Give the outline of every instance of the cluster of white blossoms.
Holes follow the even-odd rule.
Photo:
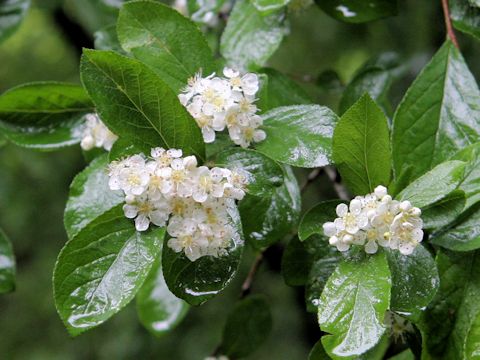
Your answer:
[[[255,103],[255,95],[259,88],[259,81],[256,74],[250,73],[241,76],[239,72],[225,67],[223,73],[225,77],[217,77],[214,73],[203,79],[200,72],[190,79],[187,86],[178,97],[180,101],[196,121],[201,130],[205,143],[215,142],[216,133],[227,129],[230,137],[234,143],[243,147],[247,147],[253,142],[260,142],[266,138],[266,133],[259,128],[262,124],[262,118],[256,114],[258,109]]]
[[[244,196],[247,183],[247,175],[242,169],[232,170],[216,167],[210,169],[205,166],[197,166],[197,160],[195,156],[182,157],[182,151],[174,149],[153,148],[149,158],[139,154],[111,163],[109,167],[109,186],[111,190],[122,190],[125,195],[124,215],[128,218],[134,219],[137,231],[146,231],[152,223],[158,226],[167,226],[167,231],[171,238],[167,245],[176,252],[184,252],[187,258],[193,261],[202,256],[209,255],[217,257],[225,254],[232,238],[233,228],[227,211],[230,204],[235,200],[241,200]]]
[[[90,150],[96,147],[99,148],[103,148],[108,151],[110,151],[114,142],[119,138],[107,128],[96,113],[91,113],[86,115],[86,121],[85,126],[83,129],[82,139],[80,144],[82,149],[86,151]]]
[[[398,250],[405,255],[411,254],[423,238],[421,210],[407,201],[400,202],[392,199],[384,186],[377,186],[373,193],[363,196],[358,196],[353,199],[348,206],[344,204],[339,204],[336,209],[337,217],[333,222],[328,222],[323,225],[324,234],[329,237],[329,243],[334,246],[340,251],[347,251],[351,245],[364,245],[366,253],[372,254],[377,252],[378,245]]]

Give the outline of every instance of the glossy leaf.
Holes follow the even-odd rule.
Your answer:
[[[278,161],[292,166],[310,168],[325,166],[330,163],[331,149],[331,140],[337,117],[330,109],[317,105],[298,105],[296,106],[286,106],[273,109],[262,115],[263,121],[263,129],[267,135],[266,139],[256,145],[256,149],[271,158]]]
[[[290,1],[291,0],[252,0],[253,5],[255,6],[257,10],[263,13],[267,13],[267,14],[280,9],[286,6]]]
[[[378,253],[373,256],[364,256],[346,261],[341,261],[337,268],[328,281],[322,294],[318,308],[318,313],[321,330],[329,333],[322,338],[322,342],[327,353],[334,358],[360,355],[372,348],[379,342],[385,331],[383,323],[385,313],[389,306],[391,283],[391,278],[385,253]]]
[[[466,196],[465,210],[469,208],[476,203],[480,201],[480,143],[476,143],[462,150],[454,155],[453,159],[467,162],[466,163],[465,170],[462,181],[459,188],[465,192]]]
[[[126,140],[130,140],[133,145],[144,150],[148,154],[151,148],[161,146],[168,148],[178,148],[183,150],[185,154],[194,154],[204,159],[204,143],[198,126],[178,100],[176,94],[150,69],[138,61],[122,56],[110,51],[98,51],[85,49],[81,62],[81,79],[95,104],[100,117],[113,132]]]
[[[461,190],[454,190],[444,198],[431,205],[424,208],[422,212],[423,227],[426,229],[438,229],[448,225],[454,221],[462,212],[465,206],[465,200],[466,202],[465,193]]]
[[[431,301],[434,297],[439,286],[439,277],[435,262],[431,255],[422,245],[417,246],[412,254],[407,256],[402,254],[396,250],[387,251],[387,257],[392,278],[391,301],[390,310],[403,313],[413,313],[423,310]]]
[[[447,41],[420,73],[407,92],[394,115],[392,139],[394,171],[398,178],[408,165],[412,166],[412,180],[453,156],[456,152],[477,141],[480,135],[480,91],[462,56],[452,43]]]
[[[143,285],[140,289],[136,297],[137,312],[140,320],[144,327],[156,336],[160,336],[168,332],[177,326],[183,319],[187,313],[189,308],[188,304],[171,293],[168,288],[164,279],[162,270],[160,256],[156,260],[150,272]]]
[[[16,271],[15,260],[11,244],[5,233],[0,229],[0,294],[8,293],[15,289],[15,273]]]
[[[422,208],[426,206],[434,203],[442,199],[457,188],[463,179],[465,166],[464,162],[456,160],[447,161],[439,165],[407,186],[397,197],[398,199],[403,201],[406,200],[410,201],[414,206]]]
[[[140,233],[136,231],[132,222],[124,216],[121,204],[93,221],[64,246],[57,260],[54,271],[54,297],[57,310],[70,334],[74,336],[103,323],[129,303],[134,297],[146,278],[156,258],[160,253],[161,243],[165,233],[164,228],[154,228],[147,232]]]
[[[66,206],[64,216],[64,224],[69,239],[71,239],[81,230],[101,215],[125,201],[121,191],[111,191],[108,185],[109,178],[108,173],[108,154],[103,154],[92,161],[89,166],[75,177],[70,187],[69,197]]]
[[[438,245],[451,250],[460,251],[469,251],[480,248],[480,210],[478,206],[476,206],[466,213],[455,223],[450,227],[442,230],[437,234],[434,237],[431,241],[433,244]]]
[[[229,215],[235,231],[231,240],[229,249],[227,247],[228,254],[217,258],[210,256],[204,256],[192,262],[182,253],[176,253],[168,247],[168,237],[165,239],[162,256],[163,271],[166,283],[171,292],[176,296],[186,301],[192,305],[199,305],[210,299],[216,295],[226,287],[235,275],[241,259],[244,243],[239,214],[235,204],[232,202],[228,208]]]
[[[273,194],[279,186],[283,185],[284,179],[283,168],[277,163],[260,153],[254,150],[246,149],[232,148],[219,153],[216,158],[215,166],[224,167],[232,170],[241,169],[246,172],[248,183],[247,192],[252,195],[261,197],[265,197]]]
[[[480,293],[480,284],[478,280],[478,274],[480,270],[480,259],[478,251],[460,254],[439,252],[437,256],[437,264],[440,276],[440,288],[432,303],[427,307],[420,324],[425,340],[425,352],[429,353],[432,358],[457,359],[470,359],[467,354],[473,344],[469,343],[468,334],[473,330],[472,328],[480,311],[480,304],[478,300]]]
[[[288,29],[285,18],[283,13],[273,13],[265,16],[261,14],[249,0],[240,0],[236,2],[228,20],[227,25],[221,37],[220,52],[227,61],[228,65],[236,68],[252,70],[265,65],[266,62],[279,46]]]
[[[339,262],[342,258],[342,254],[334,247],[330,246],[328,242],[328,238],[317,236],[312,236],[304,242],[308,250],[314,259],[308,275],[307,281],[305,285],[305,298],[307,310],[308,312],[317,313],[321,295],[329,278],[335,270]]]
[[[95,49],[100,50],[112,50],[119,53],[124,53],[117,36],[116,28],[117,27],[113,24],[102,28],[94,33],[94,45]]]
[[[376,186],[381,185],[387,186],[390,180],[391,169],[390,140],[388,125],[385,115],[368,94],[364,94],[341,118],[335,129],[333,140],[333,159],[343,179],[353,194],[365,194],[373,191]]]
[[[300,223],[298,233],[299,238],[303,241],[312,235],[315,234],[323,235],[323,225],[325,222],[332,221],[337,217],[336,212],[336,206],[341,202],[337,200],[331,200],[322,202],[316,205],[305,213]]]
[[[390,113],[391,106],[388,97],[389,90],[396,78],[402,73],[402,69],[398,56],[394,53],[385,53],[370,60],[359,69],[351,81],[347,85],[340,101],[339,110],[340,114],[345,113],[363,94],[368,93],[373,100],[382,107],[385,112]]]
[[[470,0],[450,0],[449,3],[450,13],[450,17],[452,21],[453,26],[458,30],[471,35],[475,37],[476,39],[480,39],[480,8],[476,5],[470,3]]]
[[[287,244],[283,253],[282,258],[281,271],[286,284],[290,286],[302,286],[307,283],[310,270],[313,263],[313,256],[307,249],[306,244],[300,241],[295,235]]]
[[[283,106],[306,104],[311,104],[314,102],[310,97],[299,85],[289,78],[278,71],[271,69],[265,69],[261,72],[267,76],[266,79],[258,94],[258,100],[257,105],[262,113],[278,107]]]
[[[0,42],[4,40],[8,37],[18,28],[26,14],[30,6],[30,0],[5,0],[0,3]]]
[[[203,35],[196,25],[173,8],[158,2],[146,1],[137,1],[125,4],[120,11],[117,27],[119,40],[126,51],[131,53],[137,58],[154,69],[163,81],[171,87],[175,94],[186,85],[188,79],[201,70],[205,76],[215,71],[215,62],[211,51]]]
[[[308,360],[329,360],[331,359],[327,354],[324,349],[321,341],[319,340],[314,346],[310,352],[308,358]]]
[[[254,295],[246,298],[237,303],[232,311],[229,315],[223,332],[222,341],[220,348],[220,353],[224,354],[231,358],[237,358],[244,357],[252,353],[266,341],[270,334],[272,327],[272,316],[270,312],[270,307],[265,297],[260,295]]]
[[[467,337],[465,341],[465,348],[464,353],[465,359],[473,360],[474,359],[478,359],[480,352],[480,312],[477,312],[468,332]]]
[[[397,14],[397,4],[396,0],[371,0],[367,1],[349,0],[316,0],[317,5],[329,15],[338,20],[349,23],[360,23],[367,22],[395,15]]]
[[[284,184],[276,189],[271,197],[260,197],[248,195],[239,203],[239,208],[245,237],[251,246],[258,249],[263,249],[280,240],[291,232],[296,225],[299,219],[301,208],[300,190],[296,179],[291,168],[284,167],[285,171],[284,176]]]
[[[0,128],[10,141],[20,146],[43,150],[49,150],[75,144],[81,140],[84,115],[93,112],[93,104],[81,86],[72,84],[52,82],[38,82],[19,86],[11,89],[0,96]]]

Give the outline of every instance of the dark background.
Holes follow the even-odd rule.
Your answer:
[[[232,308],[254,255],[247,250],[240,274],[224,293],[199,308],[192,308],[183,323],[170,334],[160,338],[152,337],[137,321],[134,303],[129,306],[105,324],[75,339],[69,337],[54,309],[51,278],[56,257],[67,238],[61,221],[71,179],[86,165],[78,146],[50,153],[35,152],[7,145],[0,148],[0,225],[11,238],[17,259],[17,291],[0,297],[0,359],[201,359],[210,354],[219,342],[226,315]],[[391,97],[394,104],[398,102],[416,74],[442,43],[445,37],[440,1],[400,1],[399,16],[363,25],[347,25],[329,18],[315,6],[291,16],[291,33],[271,60],[271,66],[302,82],[318,103],[329,106],[336,110],[341,92],[316,85],[315,78],[325,70],[336,70],[342,82],[347,82],[366,60],[385,51],[396,51],[409,65],[407,73],[392,89]],[[0,92],[29,81],[48,80],[79,82],[78,65],[81,47],[93,47],[93,32],[104,24],[114,21],[115,13],[108,11],[98,12],[92,5],[97,0],[43,1],[34,3],[20,29],[0,46]],[[253,292],[262,292],[270,299],[275,327],[269,341],[249,359],[305,360],[310,349],[320,336],[315,316],[304,311],[302,289],[289,288],[283,282],[280,271],[282,243],[270,249],[254,283]],[[325,176],[321,176],[304,194],[304,207],[308,208],[318,200],[335,196]],[[468,36],[458,34],[463,54],[476,78],[480,77],[479,48]],[[298,172],[300,181],[304,181],[305,173]]]

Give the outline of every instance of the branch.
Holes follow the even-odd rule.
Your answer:
[[[302,194],[303,193],[309,185],[317,179],[321,174],[321,169],[319,168],[317,168],[313,170],[308,174],[307,179],[303,185],[302,185],[300,190]]]
[[[324,167],[326,173],[330,180],[333,184],[334,189],[338,196],[341,200],[348,200],[349,196],[348,192],[344,186],[338,181],[338,178],[337,173],[335,169],[329,166]]]
[[[449,7],[448,0],[442,0],[442,5],[445,23],[447,31],[447,35],[458,50],[459,47],[458,42],[452,25],[449,11]]]
[[[263,260],[263,253],[259,253],[261,254],[258,254],[252,265],[248,274],[242,285],[241,289],[242,291],[240,295],[240,299],[242,299],[249,295],[251,291],[251,287],[255,276]]]

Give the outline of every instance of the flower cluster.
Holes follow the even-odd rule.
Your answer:
[[[262,125],[262,118],[256,114],[258,109],[255,103],[255,95],[260,87],[257,75],[249,72],[241,77],[239,72],[224,67],[223,73],[225,77],[218,77],[213,73],[205,78],[199,73],[189,80],[188,86],[179,95],[180,102],[184,105],[200,127],[205,142],[210,143],[214,141],[216,136],[215,132],[222,131],[227,128],[231,139],[234,143],[243,147],[248,147],[251,142],[260,142],[266,138],[266,133],[258,128]]]
[[[330,245],[336,246],[339,251],[347,251],[352,244],[365,246],[365,252],[370,254],[377,253],[378,245],[398,250],[405,255],[410,255],[423,238],[421,210],[415,207],[408,201],[397,201],[387,194],[387,189],[382,186],[378,186],[373,193],[363,196],[358,196],[353,199],[348,206],[344,204],[339,204],[336,209],[337,217],[333,222],[328,222],[323,225],[324,234],[329,237]]]
[[[192,262],[202,256],[209,255],[217,257],[225,254],[233,234],[233,228],[227,211],[230,204],[235,200],[240,200],[244,197],[247,180],[246,174],[242,169],[232,170],[216,167],[210,169],[205,166],[197,166],[197,160],[195,156],[182,157],[182,151],[174,149],[153,148],[149,159],[142,155],[134,155],[119,161],[111,162],[109,169],[109,187],[113,190],[122,190],[125,195],[124,213],[127,218],[135,219],[135,226],[138,231],[146,231],[151,223],[158,226],[167,226],[167,231],[171,238],[167,245],[176,252],[183,252]]]
[[[114,142],[119,138],[107,128],[96,113],[86,114],[86,121],[81,142],[80,144],[82,149],[86,151],[90,150],[96,147],[99,148],[103,148],[108,151],[110,151]]]

